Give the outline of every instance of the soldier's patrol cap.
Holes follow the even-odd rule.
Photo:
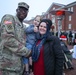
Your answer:
[[[18,7],[23,7],[27,9],[28,10],[29,9],[29,5],[27,3],[23,2],[19,2],[18,5]]]

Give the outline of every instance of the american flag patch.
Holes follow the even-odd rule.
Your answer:
[[[7,24],[12,24],[12,22],[10,21],[4,21],[4,24],[9,25]]]

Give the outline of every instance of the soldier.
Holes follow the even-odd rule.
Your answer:
[[[13,16],[8,14],[4,15],[1,21],[1,35],[0,50],[0,75],[22,75],[23,69],[24,68],[22,62],[22,56],[28,57],[31,53],[31,50],[28,50],[25,46],[25,41],[24,30],[22,22],[23,22],[23,21],[27,16],[29,8],[29,5],[23,2],[19,2],[21,3],[18,3],[18,7],[16,11],[16,16]]]

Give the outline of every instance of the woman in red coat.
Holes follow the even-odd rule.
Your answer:
[[[44,19],[40,22],[39,27],[39,32],[36,36],[37,38],[37,42],[34,44],[32,52],[33,65],[33,69],[34,75],[63,75],[63,66],[64,56],[62,52],[62,48],[61,47],[59,38],[55,36],[51,35],[50,29],[52,25],[52,23],[50,19]]]

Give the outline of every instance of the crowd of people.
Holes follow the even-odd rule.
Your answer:
[[[66,36],[67,40],[67,43],[70,45],[74,45],[76,37],[76,32],[74,31],[75,32],[69,31],[61,31],[60,34],[61,36],[62,34]],[[58,32],[57,31],[55,35],[54,33],[54,35],[58,36]]]
[[[66,43],[62,41],[62,37],[60,38],[59,38],[51,33],[50,30],[52,25],[52,21],[49,19],[42,19],[40,15],[37,15],[34,20],[33,24],[28,27],[25,28],[23,24],[24,19],[27,17],[29,10],[29,5],[24,2],[19,2],[16,11],[16,15],[14,16],[10,14],[6,14],[2,17],[0,27],[0,75],[30,75],[31,70],[32,72],[32,74],[35,75],[63,75],[64,70],[63,66],[64,68],[65,57],[64,53],[67,54],[69,54],[71,56],[70,52],[65,44]],[[73,69],[72,63],[71,65],[70,63],[71,67],[69,68]],[[72,62],[72,58],[69,58],[71,62]]]

